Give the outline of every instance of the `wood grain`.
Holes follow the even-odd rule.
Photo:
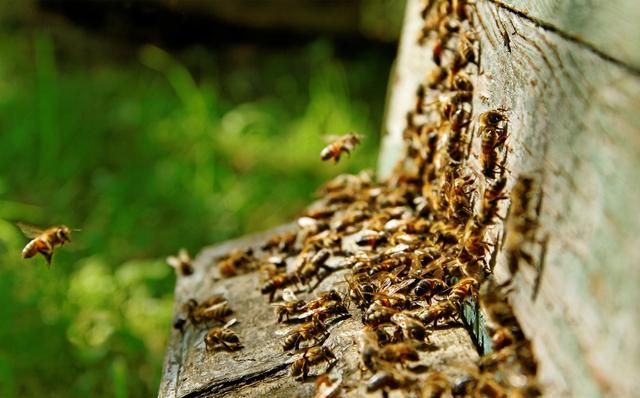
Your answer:
[[[552,30],[568,39],[583,43],[588,46],[618,62],[640,72],[640,47],[636,44],[640,34],[640,3],[634,0],[620,0],[598,1],[576,0],[490,0],[499,7],[503,6],[521,13],[546,29]]]
[[[549,236],[539,294],[534,302],[532,297],[540,263],[522,266],[516,277],[512,302],[540,360],[540,377],[547,388],[546,396],[607,397],[635,397],[640,386],[634,372],[640,368],[640,294],[637,287],[640,283],[640,218],[635,215],[635,204],[640,193],[640,119],[636,116],[640,105],[640,77],[630,65],[638,49],[628,27],[616,25],[620,19],[593,11],[599,16],[575,14],[576,18],[595,18],[586,25],[600,24],[620,36],[615,44],[595,31],[581,38],[588,44],[573,37],[582,34],[560,21],[573,15],[568,2],[560,11],[556,1],[525,2],[532,5],[525,12],[543,19],[553,15],[554,29],[548,29],[521,13],[504,7],[491,0],[477,0],[478,18],[476,27],[480,35],[481,70],[476,79],[473,104],[475,116],[489,109],[507,108],[510,121],[509,155],[510,187],[520,174],[533,174],[542,180],[543,192],[540,239]],[[415,39],[421,23],[418,12],[420,1],[409,1],[401,48],[393,79],[385,130],[387,134],[381,154],[381,175],[388,175],[392,166],[402,155],[402,132],[406,125],[405,115],[413,105],[417,87],[433,64],[430,60],[429,44],[418,46]],[[496,275],[504,281],[508,276],[505,255],[500,253]],[[637,7],[630,2],[618,1],[604,4],[597,10],[624,3],[623,10],[634,11]],[[530,249],[539,262],[543,253],[542,246],[533,244]],[[524,1],[509,1],[516,7],[524,7]],[[479,150],[476,136],[475,157]]]
[[[223,294],[227,299],[239,323],[233,328],[238,334],[244,347],[241,351],[206,353],[203,340],[207,328],[188,325],[183,333],[172,329],[158,396],[164,398],[289,396],[310,397],[314,394],[314,377],[303,383],[289,376],[289,368],[292,361],[292,354],[283,352],[280,338],[275,332],[288,326],[276,323],[276,317],[266,297],[259,293],[260,276],[254,272],[226,279],[220,279],[215,259],[232,249],[252,247],[259,253],[259,246],[268,235],[288,229],[292,225],[286,225],[273,231],[248,237],[207,248],[200,253],[194,261],[194,275],[177,279],[174,313],[178,313],[182,304],[190,298],[201,300],[213,294]],[[342,379],[343,385],[348,387],[341,396],[352,397],[379,397],[379,393],[367,394],[361,376],[355,333],[363,327],[360,318],[355,316],[328,328],[332,334],[324,345],[332,349],[338,359],[337,364],[330,369],[331,376]],[[467,332],[463,327],[452,327],[447,329],[435,330],[429,339],[436,349],[421,353],[421,363],[433,371],[440,371],[453,377],[461,375],[461,367],[472,368],[479,357]],[[344,273],[336,272],[322,282],[315,291],[324,291],[333,288],[345,291]],[[315,371],[324,369],[321,364]]]

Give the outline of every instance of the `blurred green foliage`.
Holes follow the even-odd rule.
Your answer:
[[[184,246],[194,253],[202,246],[291,220],[312,197],[321,182],[338,173],[374,167],[389,60],[378,52],[362,52],[340,61],[331,42],[320,41],[298,48],[264,50],[247,46],[213,53],[197,47],[172,54],[151,45],[140,46],[125,61],[113,61],[107,47],[93,50],[107,52],[89,62],[46,29],[12,30],[0,35],[0,258],[0,397],[74,397],[99,396],[136,397],[156,395],[170,325],[174,275],[163,259]],[[27,241],[13,224],[18,220],[44,226],[62,223],[81,229],[71,244],[56,252],[50,271],[41,257],[24,262],[19,253]],[[324,133],[344,133],[353,129],[366,135],[362,147],[336,166],[318,161]]]

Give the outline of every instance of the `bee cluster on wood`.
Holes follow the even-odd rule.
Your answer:
[[[404,134],[406,153],[390,178],[376,183],[370,174],[339,175],[321,187],[319,200],[312,204],[298,220],[296,229],[272,236],[262,245],[260,255],[250,249],[233,251],[218,261],[220,274],[227,277],[259,269],[266,277],[260,289],[272,304],[277,322],[293,324],[282,336],[282,349],[297,352],[291,363],[291,376],[303,380],[313,373],[316,377],[316,397],[337,397],[342,389],[351,389],[325,372],[341,358],[325,343],[333,328],[351,316],[363,324],[357,335],[361,376],[368,392],[382,391],[383,397],[396,390],[419,397],[536,397],[543,394],[536,378],[536,360],[507,299],[508,284],[498,285],[492,277],[500,242],[499,235],[510,197],[516,205],[505,224],[512,230],[505,247],[514,274],[519,260],[532,261],[523,244],[535,236],[538,207],[532,210],[534,181],[522,177],[510,196],[508,189],[508,109],[499,108],[475,115],[473,109],[474,78],[479,71],[479,44],[474,27],[475,7],[470,0],[429,0],[423,8],[424,27],[418,41],[430,44],[434,65],[417,91],[415,106],[408,112]],[[431,370],[418,372],[420,353],[429,351],[433,330],[461,325],[464,304],[477,302],[488,318],[487,327],[493,349],[481,357],[475,368],[459,370],[464,376],[452,376]],[[231,310],[215,301],[189,304],[185,310],[191,322],[223,321]],[[207,347],[220,347],[229,350],[242,347],[234,333],[227,326],[211,330],[205,338]],[[341,271],[347,288],[315,292],[327,276]],[[341,152],[335,148],[333,159],[337,161]],[[321,157],[330,159],[328,148]],[[295,295],[306,291],[304,300]],[[327,363],[325,371],[318,366]]]

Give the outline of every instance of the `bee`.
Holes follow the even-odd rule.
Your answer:
[[[358,334],[358,348],[361,358],[361,362],[363,366],[363,369],[374,371],[377,369],[376,362],[379,347],[377,331],[382,329],[374,329],[369,326],[365,326]]]
[[[542,199],[541,188],[538,179],[533,176],[527,175],[520,175],[516,181],[511,192],[511,204],[507,218],[507,224],[505,228],[505,236],[504,245],[508,258],[509,269],[512,275],[517,271],[519,262],[523,260],[530,265],[534,265],[535,261],[533,256],[526,249],[526,244],[535,242],[539,223],[538,219],[541,207]]]
[[[370,246],[374,251],[377,246],[387,240],[386,234],[382,231],[378,231],[367,229],[360,231],[360,234],[355,243],[359,246]]]
[[[262,250],[267,251],[271,251],[276,250],[282,253],[291,253],[297,239],[297,232],[283,232],[283,233],[274,235],[269,238],[261,247]]]
[[[43,230],[37,227],[19,222],[17,224],[26,237],[33,239],[22,249],[22,258],[26,259],[34,256],[39,253],[43,255],[46,260],[49,267],[51,266],[51,262],[55,247],[64,245],[64,243],[71,241],[71,229],[64,225],[53,227]]]
[[[297,298],[291,289],[285,288],[283,291],[282,296],[284,303],[275,303],[271,305],[275,307],[275,312],[278,317],[278,322],[282,322],[286,318],[287,322],[290,318],[290,317],[300,312],[304,305],[304,301]]]
[[[423,297],[428,300],[434,295],[443,293],[448,287],[446,283],[440,279],[436,278],[425,278],[419,280],[412,290],[413,294],[418,297]]]
[[[192,259],[185,248],[179,250],[178,256],[170,256],[166,258],[166,262],[167,262],[169,266],[173,267],[178,275],[187,276],[193,274]]]
[[[496,169],[504,170],[504,162],[506,162],[506,153],[501,166],[498,159],[499,155],[498,151],[505,143],[508,137],[508,120],[506,116],[506,109],[501,108],[489,111],[480,115],[479,124],[480,134],[482,137],[481,147],[482,151],[481,158],[483,173],[487,178],[495,179]]]
[[[232,311],[224,297],[217,295],[213,295],[199,304],[195,299],[189,299],[183,306],[183,311],[187,314],[187,318],[194,323],[202,323],[210,320],[223,321],[226,316],[232,313]]]
[[[283,340],[282,345],[285,352],[294,348],[297,350],[303,341],[312,340],[317,344],[322,342],[328,335],[327,329],[324,323],[316,317],[314,317],[310,321],[293,328],[276,333],[279,334],[284,334],[285,338]]]
[[[452,389],[451,384],[447,378],[442,373],[436,372],[431,372],[424,381],[422,387],[422,396],[432,398],[441,398],[447,396],[446,393]]]
[[[398,310],[390,307],[385,306],[380,303],[375,301],[368,307],[364,314],[363,323],[373,326],[379,325],[390,321],[392,316],[398,312]]]
[[[331,379],[326,373],[317,377],[315,384],[316,391],[313,398],[336,398],[339,393],[342,381],[341,377],[335,380]]]
[[[470,63],[477,65],[479,64],[478,59],[477,38],[477,34],[474,32],[464,32],[460,37],[457,50],[452,63],[451,72],[454,75]]]
[[[302,354],[295,359],[291,366],[291,376],[296,377],[301,376],[302,380],[306,379],[309,371],[309,367],[322,361],[325,361],[330,368],[331,362],[336,360],[336,358],[329,348],[321,346],[313,346],[304,350]]]
[[[342,154],[343,153],[351,154],[349,153],[354,149],[356,145],[360,143],[361,137],[359,134],[351,133],[338,138],[327,146],[321,151],[320,156],[323,161],[326,161],[333,158],[335,164],[339,161]]]
[[[269,294],[269,302],[272,302],[277,290],[294,284],[300,281],[295,273],[289,273],[281,272],[273,274],[270,279],[262,285],[261,290],[261,294]]]
[[[383,390],[383,396],[384,398],[388,397],[388,391],[396,389],[413,387],[418,380],[390,369],[386,370],[380,371],[373,375],[366,383],[366,389],[368,393],[371,393],[379,390]]]
[[[474,293],[477,287],[477,282],[474,278],[470,277],[466,277],[457,282],[452,288],[448,296],[448,300],[453,303],[457,305],[461,305],[464,300],[472,294]]]
[[[307,259],[303,260],[302,265],[295,271],[297,275],[299,280],[304,283],[310,281],[313,277],[317,275],[320,268],[324,268],[330,271],[332,269],[325,264],[331,254],[330,250],[323,249],[311,255],[312,252],[306,253],[308,254]]]
[[[369,306],[373,300],[376,287],[372,283],[358,278],[354,276],[346,276],[345,279],[349,286],[349,299],[355,303],[362,311]]]
[[[480,224],[486,226],[494,223],[498,219],[503,219],[498,213],[499,210],[498,205],[501,201],[508,199],[508,197],[504,192],[507,182],[507,176],[503,174],[503,175],[486,189],[483,196],[481,217],[479,221]]]
[[[410,361],[419,361],[419,355],[416,349],[412,344],[405,342],[396,343],[388,344],[381,348],[378,353],[379,358],[387,362],[396,363],[403,363]]]
[[[397,313],[391,316],[391,322],[395,324],[401,328],[403,335],[405,339],[412,339],[420,341],[423,341],[428,338],[428,333],[422,322],[412,316],[405,313]]]
[[[426,90],[425,86],[422,84],[420,84],[417,89],[416,92],[416,104],[414,112],[417,114],[422,114],[424,111],[425,106]]]
[[[447,78],[449,74],[447,69],[436,65],[436,67],[430,70],[426,77],[426,81],[427,87],[431,89],[435,89],[439,87]],[[424,103],[424,98],[422,100]]]
[[[449,300],[445,300],[430,306],[423,310],[421,310],[415,314],[417,318],[421,320],[425,325],[433,324],[435,327],[439,323],[437,322],[449,318],[453,318],[457,313],[457,309],[455,305]]]
[[[218,348],[223,348],[229,351],[237,351],[243,347],[237,334],[229,328],[236,322],[235,318],[228,322],[222,327],[214,327],[210,329],[204,339],[205,345],[208,352],[212,351]]]
[[[227,277],[231,277],[236,275],[242,271],[248,270],[255,266],[257,260],[253,255],[253,250],[249,248],[245,250],[239,249],[235,249],[223,256],[218,262],[218,267],[222,276]]]

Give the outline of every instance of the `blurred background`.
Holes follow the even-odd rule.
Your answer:
[[[296,0],[180,1],[160,0],[60,1],[14,0],[0,3],[0,321],[0,397],[149,397],[157,392],[166,342],[170,331],[174,275],[163,259],[184,246],[194,255],[202,246],[279,225],[297,215],[323,181],[337,174],[375,168],[386,87],[402,19],[403,1],[390,0],[330,1]],[[61,223],[80,229],[71,244],[56,252],[50,271],[41,255],[26,262],[19,255],[27,240],[14,225],[19,220],[44,227]],[[367,137],[353,155],[336,166],[318,161],[324,134],[341,134],[354,130]]]

